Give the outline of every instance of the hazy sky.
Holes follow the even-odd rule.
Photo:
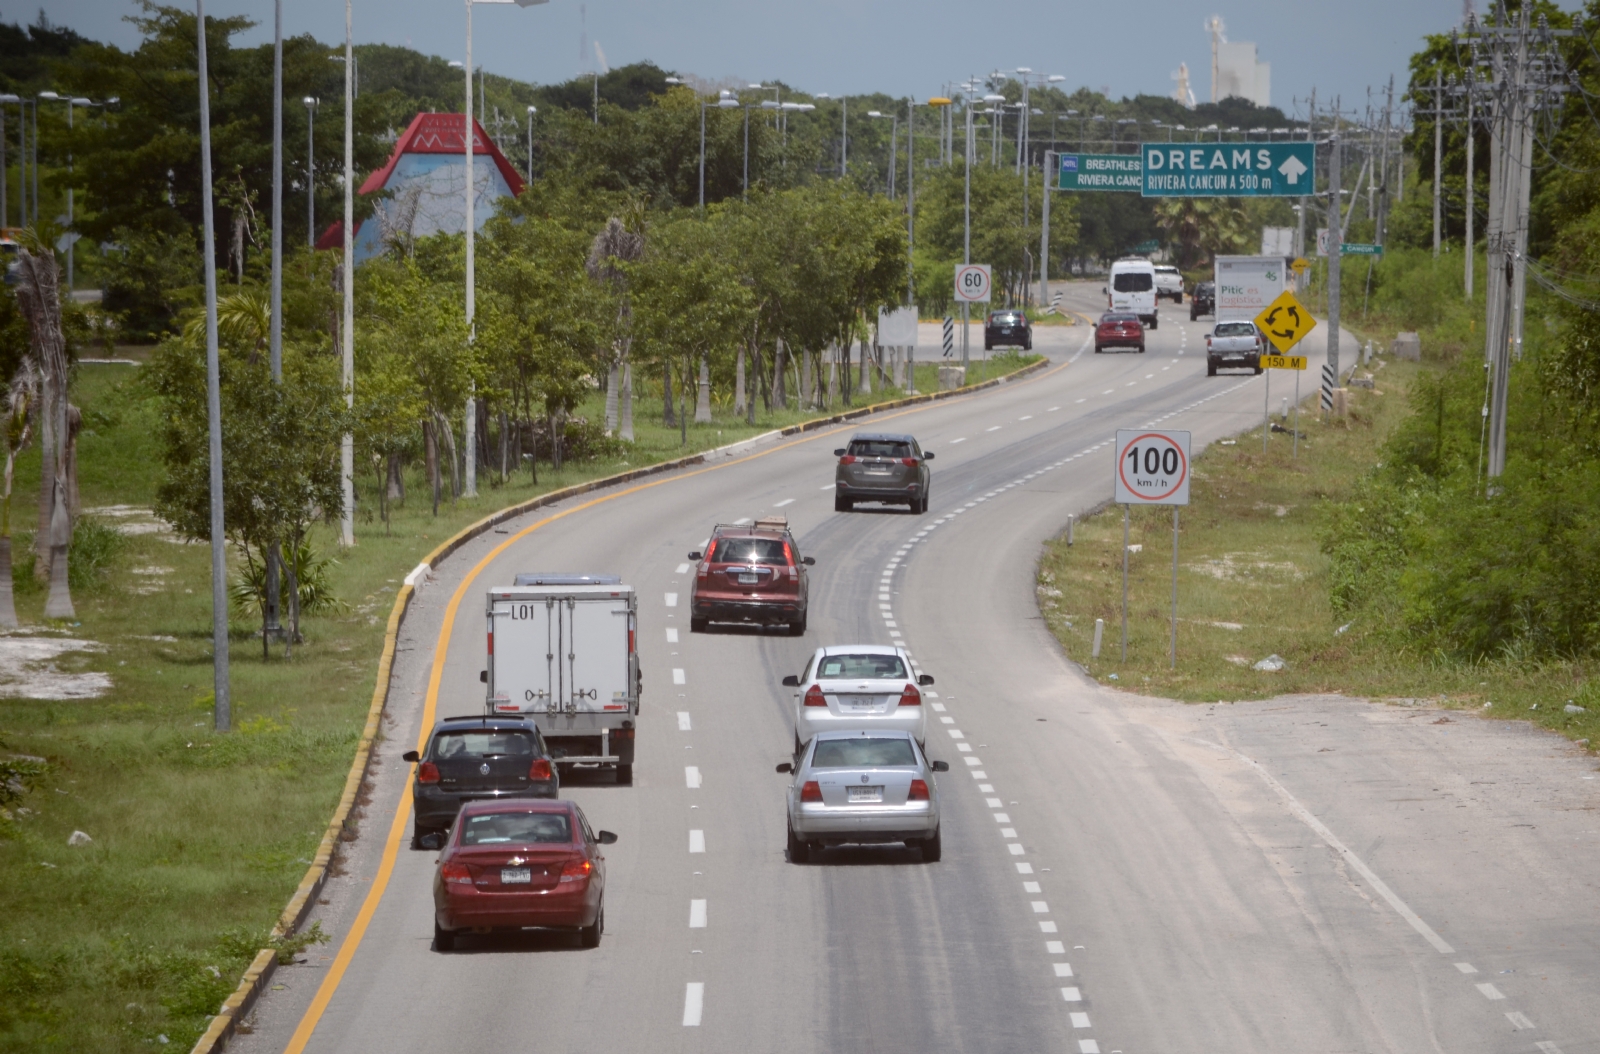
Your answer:
[[[474,61],[493,72],[539,82],[562,81],[589,69],[596,40],[612,67],[641,60],[708,78],[779,79],[809,92],[885,92],[925,96],[969,75],[1022,66],[1067,77],[1065,87],[1108,88],[1113,96],[1171,93],[1179,62],[1188,63],[1193,91],[1203,102],[1210,93],[1210,43],[1202,25],[1212,13],[1223,16],[1228,40],[1257,42],[1259,58],[1272,64],[1272,103],[1287,110],[1317,87],[1320,99],[1340,93],[1347,108],[1365,105],[1367,87],[1405,78],[1407,60],[1425,33],[1446,31],[1462,17],[1462,0],[1346,0],[1342,3],[1285,3],[1280,0],[1229,0],[1201,5],[1174,0],[1102,0],[1098,3],[1028,0],[991,4],[945,0],[692,0],[686,3],[637,0],[551,0],[542,6],[480,5],[475,8]],[[354,40],[405,45],[453,59],[464,52],[464,0],[353,0]],[[42,7],[52,21],[122,47],[134,46],[138,37],[123,18],[137,9],[131,0],[44,0]],[[337,0],[283,0],[285,33],[310,32],[326,42],[343,41],[343,5]],[[247,40],[271,40],[272,0],[207,0],[208,15],[246,14],[261,23]],[[41,4],[0,0],[0,17],[7,21],[33,22]],[[590,49],[579,55],[585,15]]]

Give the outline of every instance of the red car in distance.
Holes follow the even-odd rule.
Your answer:
[[[1132,347],[1142,354],[1145,350],[1145,329],[1138,315],[1132,314],[1108,312],[1101,316],[1096,328],[1095,337],[1095,353],[1101,353],[1105,348],[1115,346]]]
[[[753,524],[717,524],[704,551],[689,552],[688,559],[697,562],[690,599],[690,632],[705,632],[712,622],[748,623],[765,626],[784,624],[792,636],[802,636],[807,626],[809,589],[808,568],[816,563],[814,557],[802,557],[785,516],[758,517]]]
[[[461,808],[438,861],[433,890],[435,909],[434,949],[438,951],[453,951],[459,934],[516,931],[532,928],[550,928],[578,933],[583,948],[598,947],[604,927],[605,859],[600,847],[617,841],[610,831],[593,832],[580,808],[569,800],[470,801]]]

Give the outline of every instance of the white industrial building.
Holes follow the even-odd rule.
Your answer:
[[[1261,107],[1270,106],[1270,63],[1258,61],[1256,44],[1248,42],[1228,42],[1219,40],[1214,43],[1214,71],[1212,101],[1220,101],[1229,96],[1236,96],[1250,101]]]

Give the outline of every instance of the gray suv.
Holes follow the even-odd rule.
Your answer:
[[[931,473],[927,464],[935,455],[922,450],[913,436],[902,434],[863,433],[853,436],[848,447],[836,449],[833,454],[839,459],[836,467],[835,510],[842,512],[851,511],[857,501],[874,501],[886,504],[906,504],[914,514],[927,512],[931,483]]]

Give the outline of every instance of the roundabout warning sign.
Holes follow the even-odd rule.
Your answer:
[[[1130,505],[1187,505],[1189,494],[1189,466],[1190,432],[1128,429],[1118,429],[1116,437],[1117,462],[1114,474],[1115,502]]]

